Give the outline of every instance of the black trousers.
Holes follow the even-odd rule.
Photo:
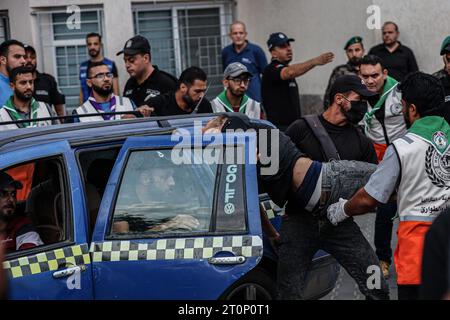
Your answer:
[[[357,283],[362,294],[368,299],[380,300],[389,298],[389,288],[381,272],[379,276],[379,288],[370,288],[371,273],[369,268],[375,266],[379,268],[379,261],[373,249],[354,220],[350,218],[335,226],[330,223],[326,217],[316,218],[306,212],[291,216],[284,216],[280,233],[281,237],[280,242],[277,274],[278,278],[278,299],[287,300],[298,300],[303,298],[303,293],[307,272],[315,253],[320,249],[324,250],[335,258]]]
[[[398,285],[398,300],[418,300],[419,292],[419,285]]]
[[[377,209],[375,224],[375,229],[374,242],[376,250],[376,253],[380,261],[385,261],[391,264],[392,262],[392,256],[391,241],[392,237],[393,223],[392,219],[395,217],[397,210],[397,206],[396,202],[391,202],[383,205],[380,205]]]

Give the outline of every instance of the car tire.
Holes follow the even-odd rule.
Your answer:
[[[221,300],[241,301],[250,300],[274,300],[276,297],[276,283],[275,281],[266,270],[260,267],[256,267],[247,274],[236,283],[222,295]]]

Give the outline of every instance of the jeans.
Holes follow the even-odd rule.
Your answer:
[[[390,202],[390,203],[378,206],[375,223],[375,229],[374,242],[376,250],[376,253],[380,261],[385,261],[391,264],[392,262],[392,254],[391,243],[393,224],[392,220],[395,216],[397,211],[397,206],[396,202]]]
[[[335,258],[357,283],[362,294],[368,299],[389,299],[389,288],[380,270],[378,274],[379,287],[371,290],[367,285],[372,283],[373,271],[367,270],[371,266],[379,266],[379,261],[375,253],[357,225],[351,217],[334,227],[325,217],[318,218],[306,213],[300,213],[284,217],[280,233],[281,237],[280,242],[277,276],[278,290],[278,298],[283,300],[296,299],[302,299],[302,293],[304,289],[307,272],[315,253],[320,249],[324,250]]]

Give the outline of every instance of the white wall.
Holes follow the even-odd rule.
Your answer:
[[[266,0],[237,0],[237,19],[247,22],[250,39],[259,44],[265,49],[268,36],[271,32],[281,31],[297,40],[293,45],[295,57],[293,62],[301,62],[329,50],[335,53],[335,61],[329,65],[317,68],[299,78],[300,89],[302,94],[316,94],[323,95],[332,68],[347,61],[343,47],[345,43],[351,36],[358,35],[363,36],[366,52],[375,44],[381,43],[381,32],[377,30],[369,30],[366,24],[369,15],[365,12],[370,5],[378,5],[381,10],[381,21],[393,20],[398,23],[401,32],[400,41],[404,44],[412,48],[417,58],[419,66],[425,72],[433,72],[442,67],[442,61],[439,55],[439,48],[442,41],[450,32],[450,0],[395,0],[282,0],[278,1]]]

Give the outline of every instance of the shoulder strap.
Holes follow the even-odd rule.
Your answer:
[[[335,160],[340,160],[340,156],[331,138],[326,130],[320,121],[318,115],[309,115],[302,117],[306,122],[315,136],[319,141],[326,158],[326,161]]]
[[[390,143],[389,136],[388,138],[387,130],[385,126],[385,108],[386,100],[381,107],[380,108],[380,109],[375,112],[375,116],[378,121],[379,121],[381,125],[383,130],[383,134],[385,139],[386,145],[389,145]]]

